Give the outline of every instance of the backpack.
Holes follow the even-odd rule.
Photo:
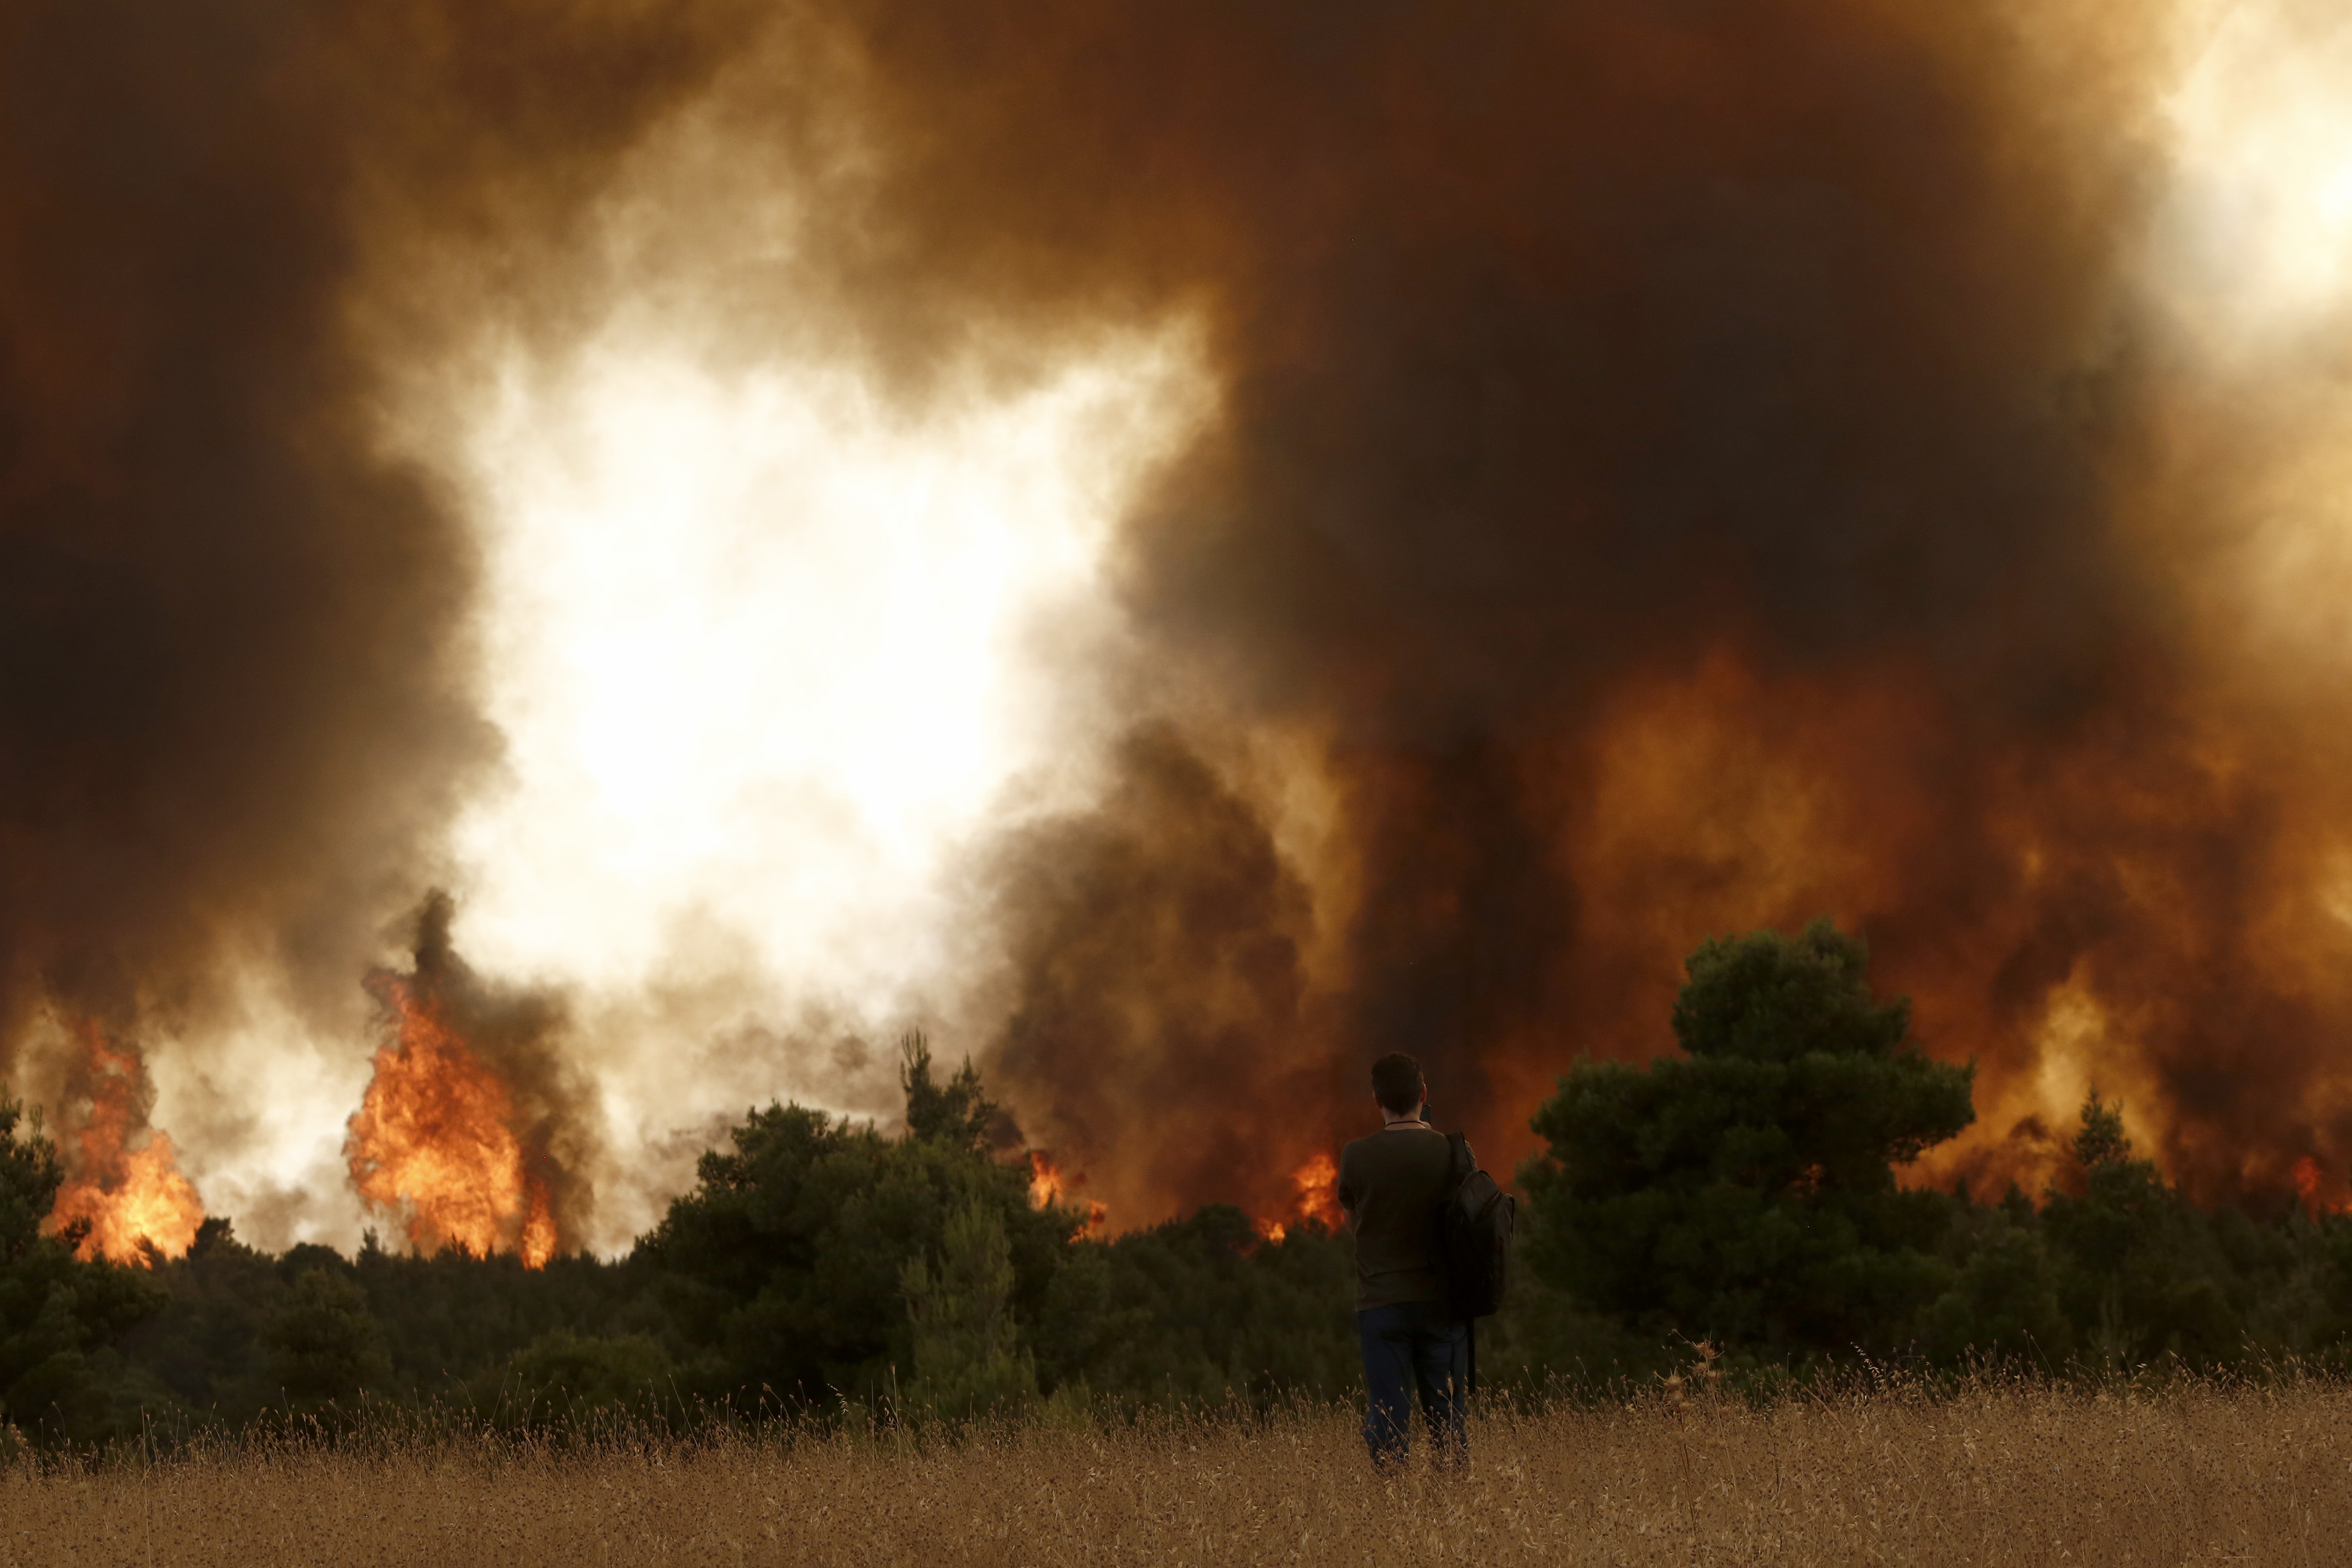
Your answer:
[[[1489,1174],[1477,1167],[1464,1134],[1448,1134],[1451,1164],[1445,1194],[1439,1209],[1439,1252],[1450,1305],[1457,1316],[1468,1321],[1495,1314],[1504,1302],[1516,1215],[1516,1197],[1503,1191]]]

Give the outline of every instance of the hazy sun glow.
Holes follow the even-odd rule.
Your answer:
[[[2172,105],[2178,139],[2176,178],[2161,245],[2178,282],[2225,331],[2252,334],[2287,325],[2338,301],[2352,280],[2352,9],[2311,0],[2207,0],[2189,11],[2201,43]]]
[[[2344,328],[2352,322],[2352,12],[2332,0],[2184,0],[2193,44],[2171,103],[2174,167],[2151,248],[2155,284],[2185,371],[2174,395],[2179,406],[2204,409],[2178,420],[2163,493],[2194,498],[2184,592],[2206,615],[2219,658],[2278,691],[2299,689],[2330,705],[2352,658],[2342,607],[2352,582],[2352,386],[2344,373]],[[2198,431],[2218,432],[2210,447],[2195,445]]]

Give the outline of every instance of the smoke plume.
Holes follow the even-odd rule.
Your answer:
[[[242,978],[275,974],[320,1028],[352,1033],[384,920],[439,880],[450,819],[497,766],[478,700],[476,519],[385,440],[386,408],[492,331],[562,347],[651,271],[688,279],[719,358],[810,354],[854,366],[908,420],[971,388],[1039,385],[1085,343],[1178,320],[1198,333],[1216,409],[1119,520],[1109,571],[1125,630],[1070,686],[1108,779],[1090,805],[1006,810],[971,856],[971,1030],[994,1089],[1122,1226],[1219,1197],[1288,1213],[1312,1154],[1367,1119],[1366,1063],[1398,1047],[1424,1059],[1436,1107],[1501,1171],[1527,1150],[1526,1116],[1570,1059],[1658,1052],[1679,960],[1703,935],[1831,914],[1868,935],[1880,984],[1911,993],[1927,1048],[1979,1061],[1980,1126],[1930,1174],[2040,1182],[2072,1100],[2096,1080],[2200,1198],[2285,1194],[2298,1159],[2352,1164],[2344,730],[2332,710],[2343,651],[2298,630],[2345,564],[2294,520],[2338,372],[2310,355],[2259,398],[2207,372],[2147,277],[2180,43],[2164,8],[1896,0],[1486,4],[823,0],[799,6],[425,0],[313,7],[80,0],[14,6],[0,43],[0,1052],[50,1009],[153,1042],[230,1008]],[[593,1181],[592,1058],[553,1011],[504,1068],[562,1181]],[[415,979],[474,995],[429,916]],[[637,205],[625,246],[584,244],[620,191]]]
[[[218,1021],[254,977],[291,991],[294,1007],[349,1029],[381,922],[422,892],[447,816],[497,748],[468,695],[475,544],[425,474],[381,452],[380,369],[357,350],[350,312],[371,226],[397,214],[495,259],[501,224],[548,234],[635,131],[706,71],[718,6],[689,21],[655,7],[508,3],[290,5],[252,0],[194,8],[146,0],[31,1],[0,17],[0,1077],[47,1014],[104,1018],[117,1038],[157,1041]],[[483,265],[475,287],[495,291],[499,270]]]
[[[2283,1190],[2297,1153],[2352,1160],[2341,1083],[2343,921],[2331,911],[2338,726],[2219,643],[2197,575],[2233,522],[2230,469],[2246,437],[2189,386],[2143,273],[2172,41],[2162,18],[2096,6],[1964,8],[1887,0],[1450,8],[1187,4],[845,9],[866,132],[887,151],[842,244],[886,356],[1163,308],[1200,316],[1224,400],[1215,433],[1171,466],[1123,528],[1118,581],[1141,639],[1127,707],[1155,715],[1113,752],[1120,776],[1099,811],[1021,827],[999,862],[1013,1002],[992,1061],[1032,1134],[1114,1178],[1129,1222],[1220,1194],[1275,1205],[1297,1157],[1366,1119],[1362,1065],[1391,1047],[1423,1057],[1436,1102],[1502,1165],[1526,1149],[1525,1114],[1575,1055],[1658,1051],[1678,960],[1704,934],[1832,913],[1872,938],[1882,984],[1915,992],[1928,1048],[1981,1061],[1985,1126],[1948,1172],[2039,1180],[2050,1143],[2034,1116],[2089,1078],[2124,1094],[2175,1175],[2208,1199]],[[1286,837],[1285,785],[1216,771],[1255,747],[1311,781],[1316,819]]]

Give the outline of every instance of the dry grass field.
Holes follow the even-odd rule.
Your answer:
[[[567,1453],[493,1440],[379,1445],[370,1454],[283,1443],[142,1463],[18,1469],[0,1484],[0,1562],[10,1564],[458,1565],[1333,1563],[2329,1563],[2352,1555],[2352,1392],[2306,1384],[2099,1394],[2011,1385],[1934,1399],[1893,1391],[1750,1407],[1726,1400],[1485,1416],[1466,1475],[1371,1477],[1346,1413],[1102,1430],[1032,1429],[951,1445],[870,1436],[625,1447]]]

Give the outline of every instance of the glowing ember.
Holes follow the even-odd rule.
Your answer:
[[[528,1171],[510,1091],[481,1057],[446,1026],[431,1004],[398,977],[378,974],[369,984],[396,1022],[395,1038],[374,1055],[373,1080],[348,1127],[345,1152],[352,1179],[362,1199],[374,1207],[405,1215],[410,1244],[428,1254],[451,1246],[481,1257],[495,1251],[516,1251],[527,1268],[541,1268],[554,1253],[558,1239],[546,1185]]]
[[[178,1170],[174,1147],[167,1133],[151,1129],[134,1148],[134,1131],[142,1121],[148,1084],[143,1064],[133,1053],[110,1048],[97,1028],[86,1025],[79,1031],[87,1055],[90,1105],[86,1121],[69,1135],[75,1173],[59,1191],[47,1227],[54,1234],[79,1220],[89,1224],[76,1253],[86,1260],[101,1255],[117,1262],[151,1266],[155,1257],[180,1257],[189,1249],[203,1218],[203,1205],[194,1186]]]

